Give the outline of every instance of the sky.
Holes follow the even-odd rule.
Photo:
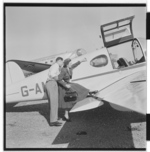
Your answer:
[[[135,15],[133,22],[133,31],[135,37],[141,37],[146,38],[146,7],[6,7],[6,61],[8,60],[15,59],[29,61],[40,58],[68,51],[73,51],[79,48],[82,48],[89,52],[93,51],[102,47],[103,46],[103,42],[99,35],[101,35],[100,30],[100,25],[107,23],[130,16]]]

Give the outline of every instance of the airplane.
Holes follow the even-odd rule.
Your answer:
[[[103,101],[109,102],[112,107],[118,110],[122,110],[129,111],[127,110],[135,111],[142,114],[146,114],[146,40],[141,38],[134,38],[132,27],[132,23],[135,16],[132,16],[121,19],[100,26],[101,34],[100,38],[103,38],[104,47],[91,52],[87,53],[83,49],[83,53],[74,53],[77,55],[72,55],[72,62],[74,63],[78,61],[83,58],[86,58],[87,60],[74,69],[73,74],[72,82],[80,84],[90,90],[98,90],[98,93],[96,94],[97,98],[87,98],[83,100],[76,103],[70,111],[71,112],[75,112],[82,111],[95,108],[101,106]],[[45,85],[47,78],[48,72],[50,65],[41,63],[25,61],[15,60],[11,60],[6,62],[6,103],[19,102],[29,101],[46,100],[47,96],[45,90]],[[24,73],[33,73],[29,76]],[[117,108],[119,107],[123,107],[123,109]],[[103,100],[99,100],[100,97]]]

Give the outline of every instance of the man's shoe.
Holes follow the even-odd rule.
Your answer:
[[[61,118],[59,116],[57,120],[61,120]]]
[[[55,122],[50,123],[50,126],[61,126],[63,124],[57,121]]]

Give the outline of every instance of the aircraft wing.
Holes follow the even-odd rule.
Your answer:
[[[142,114],[146,114],[146,76],[146,71],[141,71],[125,77],[117,81],[102,89],[97,95],[99,97],[103,98],[103,100],[107,101],[116,105],[117,108],[119,108],[119,106],[121,111],[122,109],[120,108],[122,107],[138,112]],[[118,107],[117,106],[118,104]]]
[[[36,73],[43,71],[49,68],[51,66],[47,64],[45,64],[34,62],[25,61],[17,60],[10,60],[8,61],[7,62],[7,63],[12,62],[14,62],[19,65],[21,69],[27,71],[31,72]]]
[[[99,107],[99,106],[103,105],[103,102],[102,101],[97,99],[97,100],[91,97],[87,98],[85,98],[85,99],[76,103],[70,111],[71,112],[76,112],[88,110]]]

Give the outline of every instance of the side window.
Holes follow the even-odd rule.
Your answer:
[[[94,67],[102,67],[107,65],[108,63],[108,59],[106,55],[100,55],[96,57],[91,60],[90,65],[92,65]]]

